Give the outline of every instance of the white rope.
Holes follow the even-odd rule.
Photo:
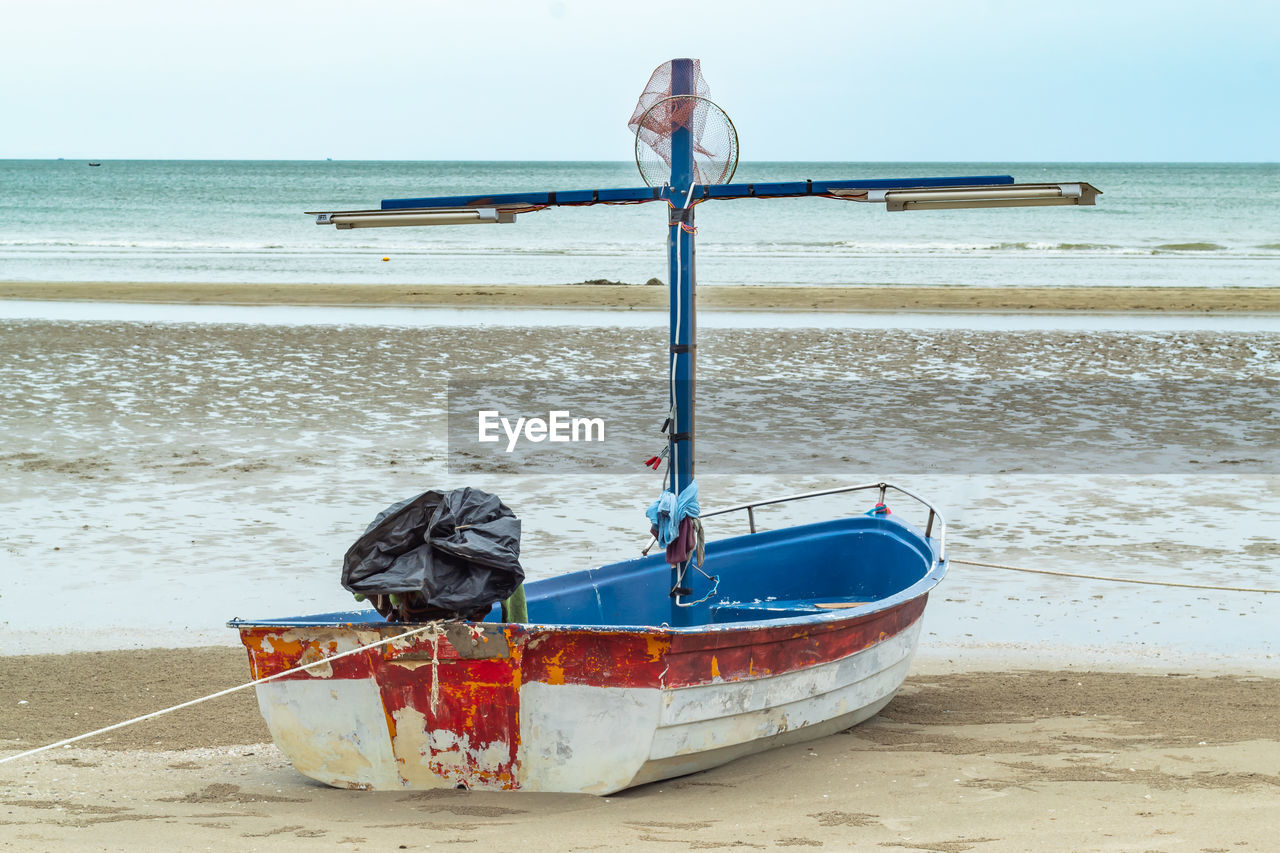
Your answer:
[[[679,332],[681,319],[682,293],[680,283],[682,275],[682,265],[678,243],[680,238],[678,225],[676,231],[676,270],[673,285],[675,292],[675,323],[673,329],[675,344],[679,344]],[[669,442],[668,471],[672,493],[678,493],[678,442]],[[669,389],[672,413],[678,411],[676,391],[676,377],[678,358],[678,353],[672,351],[670,355],[669,366]],[[672,436],[679,430],[674,417],[671,424]]]
[[[436,630],[428,633],[428,639],[431,644],[432,652],[431,668],[432,674],[432,679],[430,691],[430,708],[434,716],[438,702],[439,690],[439,669],[438,646],[440,637],[445,635],[443,631]],[[431,627],[439,627],[434,622]]]
[[[76,736],[0,759],[0,764],[13,761],[100,735],[281,678],[292,673],[302,671],[422,633],[429,633],[433,651],[432,664],[431,708],[435,709],[438,699],[438,640],[444,635],[439,622],[432,622],[418,628],[306,664],[301,665],[202,697]],[[1279,594],[1280,589],[1274,589],[1197,584],[1128,578],[1123,578],[1022,567],[1003,564],[952,558],[949,563],[1028,573],[1112,582],[1207,590],[1269,594]]]
[[[1095,580],[1109,582],[1150,585],[1207,590],[1271,594],[1280,594],[1280,589],[1270,589],[1196,584],[1128,578],[1122,578],[1021,567],[994,563],[963,560],[951,558],[950,563],[1038,574]]]
[[[433,632],[436,642],[441,634],[439,622],[432,622],[427,625],[313,662],[299,666],[234,687],[93,731],[0,759],[0,764],[30,756],[45,751],[73,743],[205,702],[300,671],[323,665],[333,661],[424,632]],[[435,668],[433,659],[433,674],[432,701],[434,707],[436,686],[434,682]]]
[[[688,192],[687,192],[685,201],[681,209],[688,209],[692,194],[696,184],[696,181],[691,181]]]

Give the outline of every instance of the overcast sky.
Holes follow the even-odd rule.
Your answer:
[[[0,0],[0,158],[85,157],[419,159],[628,159],[633,146],[625,124],[653,67],[674,56],[699,57],[713,96],[736,122],[744,160],[1280,161],[1280,1],[1152,2],[1137,0],[870,2],[606,2],[602,0],[459,0],[154,2],[149,0]]]

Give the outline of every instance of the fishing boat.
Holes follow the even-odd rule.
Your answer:
[[[702,516],[745,513],[752,532],[707,542],[703,570],[719,580],[717,595],[672,611],[670,568],[663,553],[526,583],[528,622],[503,623],[498,605],[484,620],[459,622],[257,686],[260,708],[276,742],[301,773],[331,785],[380,789],[454,787],[606,794],[639,784],[702,770],[760,750],[832,734],[871,717],[889,701],[905,679],[918,639],[928,593],[946,574],[945,527],[941,514],[925,503],[929,524],[923,532],[882,509],[889,491],[919,500],[889,484],[867,484],[742,504]],[[411,624],[386,622],[369,610],[237,623],[257,679],[402,635]],[[771,531],[754,531],[756,508],[828,495],[869,493],[880,496],[879,511]]]
[[[908,674],[929,593],[947,573],[946,521],[930,502],[896,485],[877,482],[758,500],[702,513],[694,473],[694,206],[714,199],[816,197],[885,204],[888,210],[1092,204],[1098,191],[1087,183],[1016,184],[1010,175],[732,184],[737,162],[737,130],[709,97],[696,60],[677,59],[658,67],[631,120],[644,187],[384,200],[376,210],[316,212],[317,223],[343,228],[498,223],[554,207],[660,202],[668,211],[670,281],[669,408],[661,430],[666,447],[650,467],[666,466],[662,494],[649,511],[662,552],[525,583],[527,614],[516,622],[495,602],[485,612],[431,623],[390,619],[371,609],[279,619],[235,620],[256,678],[259,704],[275,742],[301,773],[332,786],[367,789],[463,788],[604,794],[713,767],[761,750],[822,737],[869,719],[891,700]],[[822,497],[845,502],[839,517],[777,529],[759,529],[757,509]],[[711,530],[701,549],[674,546],[694,521]],[[917,507],[922,526],[910,524],[888,506],[890,498]]]

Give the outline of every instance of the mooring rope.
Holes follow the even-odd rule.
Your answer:
[[[1029,573],[1112,582],[1208,590],[1270,594],[1280,594],[1280,589],[1272,589],[1211,585],[1128,578],[1121,578],[1014,566],[1002,564],[950,558],[951,563]]]
[[[0,764],[13,761],[100,735],[281,678],[292,673],[306,670],[418,634],[429,633],[433,651],[432,667],[431,706],[434,711],[438,694],[438,640],[443,634],[439,622],[432,623],[331,656],[298,666],[202,697],[43,746],[0,759]],[[1274,589],[1198,584],[1130,578],[1123,578],[1008,565],[997,563],[950,558],[949,563],[1018,572],[1110,582],[1206,590],[1268,594],[1280,594],[1280,589]]]
[[[342,658],[422,633],[430,632],[433,638],[433,658],[435,658],[434,644],[442,634],[439,621],[431,623],[366,645],[295,667],[199,698],[76,736],[0,759],[0,764],[30,756],[48,750],[67,745],[179,710],[199,704],[300,671],[323,665],[335,660]],[[433,695],[435,690],[433,671]]]

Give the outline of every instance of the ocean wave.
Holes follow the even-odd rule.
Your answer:
[[[425,258],[539,258],[646,259],[666,254],[651,240],[620,241],[507,243],[487,239],[480,243],[449,240],[412,244],[316,240],[287,245],[278,241],[158,240],[85,240],[0,238],[0,255],[24,255],[46,259],[104,256],[245,256],[354,258],[370,254]],[[1241,247],[1205,241],[1134,245],[1100,242],[1024,241],[942,241],[925,239],[901,241],[815,240],[725,241],[706,240],[697,249],[706,257],[754,259],[781,259],[822,258],[1012,256],[1050,258],[1056,256],[1136,257],[1190,253],[1214,253],[1217,257],[1267,258],[1280,249],[1280,242]]]
[[[482,255],[499,253],[517,255],[580,255],[599,256],[651,254],[656,250],[654,240],[570,242],[513,245],[505,242],[444,241],[436,240],[429,243],[355,242],[346,239],[301,241],[292,243],[249,241],[95,239],[79,240],[26,238],[0,238],[0,250],[81,251],[143,250],[161,252],[256,252],[309,253],[318,251],[343,253],[384,252],[429,255]],[[1150,247],[1088,242],[1046,242],[1030,241],[1000,242],[940,241],[774,240],[770,241],[708,241],[699,247],[700,251],[758,254],[822,253],[891,254],[997,252],[1150,252]],[[1217,244],[1186,244],[1157,245],[1159,250],[1224,249]],[[1258,248],[1280,249],[1280,244],[1268,244]]]
[[[262,251],[266,250],[309,251],[313,248],[308,246],[286,248],[283,244],[243,241],[214,242],[187,240],[76,240],[54,239],[0,239],[0,250],[9,249],[76,251],[113,250],[136,250],[185,252],[196,251]]]
[[[1154,247],[1153,252],[1172,251],[1221,251],[1226,249],[1226,247],[1216,243],[1208,242],[1186,242],[1184,243],[1171,243],[1158,245]]]
[[[699,248],[700,252],[712,254],[738,254],[796,256],[814,253],[840,255],[953,255],[1007,253],[1050,254],[1073,253],[1120,254],[1146,255],[1151,250],[1147,247],[1087,242],[1072,243],[1041,241],[965,242],[920,241],[916,242],[881,242],[834,241],[825,243],[803,242],[740,243],[712,244]]]

